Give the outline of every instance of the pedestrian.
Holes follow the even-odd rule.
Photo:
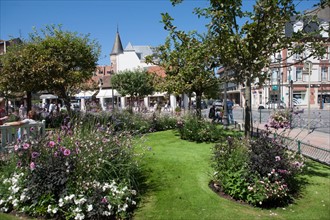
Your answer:
[[[227,99],[226,103],[227,111],[228,125],[230,124],[234,124],[233,112],[234,104],[230,99]]]
[[[5,104],[5,100],[4,98],[0,98],[0,125],[2,125],[8,118],[8,116],[6,116]]]
[[[212,119],[212,123],[214,123],[217,118],[216,116],[216,112],[215,105],[212,105],[212,106],[209,111],[209,118]]]

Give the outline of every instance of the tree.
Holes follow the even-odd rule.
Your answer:
[[[242,1],[224,1],[210,0],[210,7],[203,9],[196,9],[196,13],[200,16],[204,16],[211,20],[208,25],[210,38],[212,38],[214,47],[213,54],[215,64],[220,65],[227,71],[234,71],[235,75],[231,75],[237,83],[244,83],[246,88],[245,93],[246,102],[245,107],[245,135],[249,137],[252,126],[251,115],[251,84],[257,77],[261,85],[268,75],[263,73],[263,69],[269,67],[271,63],[269,58],[283,49],[290,49],[293,54],[298,52],[307,50],[312,51],[309,56],[317,56],[323,53],[322,44],[323,42],[318,39],[313,38],[317,33],[298,32],[289,37],[285,35],[285,25],[289,23],[292,16],[299,16],[299,13],[295,11],[295,6],[293,0],[276,0],[272,1],[266,0],[257,0],[253,8],[252,12],[242,11]],[[173,5],[183,2],[182,0],[172,0]],[[243,25],[238,24],[241,20],[246,20]],[[286,60],[281,60],[284,66]],[[307,39],[312,41],[305,43]]]
[[[196,98],[196,112],[199,117],[201,117],[201,100],[203,95],[210,96],[215,94],[218,89],[219,85],[218,81],[213,70],[210,66],[212,60],[209,53],[210,49],[207,39],[203,36],[199,35],[194,32],[187,33],[178,30],[171,22],[173,20],[168,13],[162,14],[162,16],[165,30],[169,31],[169,36],[164,44],[158,47],[155,54],[146,58],[146,62],[155,64],[164,68],[166,72],[164,88],[167,92],[172,93],[180,94],[184,93],[188,94],[191,104],[191,97],[195,92]]]
[[[155,90],[153,83],[154,81],[154,75],[151,73],[147,73],[146,71],[139,69],[135,69],[137,70],[130,70],[122,71],[114,75],[111,79],[112,86],[123,96],[129,95],[134,101],[134,99],[138,100],[141,98],[152,94]],[[132,102],[130,102],[128,107],[132,108]]]
[[[63,31],[60,26],[51,25],[53,26],[47,26],[39,32],[36,30],[30,34],[30,39],[26,41],[18,47],[14,47],[1,57],[2,66],[0,82],[2,86],[12,91],[26,91],[28,95],[32,92],[37,92],[43,90],[53,92],[63,99],[68,111],[70,111],[70,97],[81,85],[92,77],[92,73],[96,68],[97,62],[100,52],[100,47],[96,41],[89,39],[89,35],[79,35],[75,32]]]

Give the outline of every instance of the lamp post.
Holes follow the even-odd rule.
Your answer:
[[[281,98],[281,83],[280,85],[281,77],[281,68],[280,70],[281,66],[281,55],[280,52],[277,56],[277,58],[276,58],[279,64],[278,65],[277,77],[278,81],[278,98],[277,96],[278,100],[277,100],[278,102],[278,107],[277,105],[278,110],[280,108]]]
[[[291,85],[292,87],[291,82],[291,69],[292,71],[291,67],[287,67],[287,71],[289,72],[287,80],[288,82],[288,106],[290,110],[292,106],[291,100],[292,102],[292,94],[291,87],[292,89]]]
[[[312,63],[311,61],[306,61],[304,64],[304,68],[308,70],[308,76],[309,74],[308,81],[308,131],[310,131],[310,79],[311,75]]]

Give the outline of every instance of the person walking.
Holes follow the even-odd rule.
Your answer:
[[[217,118],[216,116],[216,112],[215,105],[212,105],[212,106],[209,111],[209,118],[212,119],[212,123],[214,123]]]
[[[234,123],[233,113],[234,103],[229,99],[227,99],[226,103],[227,111],[228,125],[230,124],[234,124],[235,122]]]

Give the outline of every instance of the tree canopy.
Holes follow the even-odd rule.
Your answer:
[[[44,90],[54,93],[63,98],[68,109],[70,105],[70,95],[78,89],[82,83],[84,83],[92,77],[92,73],[96,68],[97,62],[100,52],[100,47],[96,41],[89,39],[89,35],[79,35],[77,32],[63,31],[60,26],[51,25],[39,31],[35,30],[30,34],[30,38],[20,45],[9,48],[8,52],[1,57],[2,68],[0,78],[1,87],[11,91],[20,92],[36,92]]]
[[[137,70],[128,70],[122,71],[112,76],[111,81],[111,83],[114,89],[115,89],[123,96],[129,95],[132,99],[137,98],[141,98],[152,94],[155,90],[154,83],[153,85],[154,80],[154,76],[152,73],[148,73],[144,70],[140,69],[135,69]],[[130,103],[130,107],[132,107],[132,103]]]
[[[172,93],[180,94],[184,93],[189,95],[190,98],[195,93],[197,106],[196,104],[197,115],[201,116],[201,99],[203,95],[210,97],[215,95],[219,87],[218,80],[214,72],[213,68],[210,68],[212,60],[210,56],[210,45],[205,36],[199,35],[195,32],[186,33],[177,29],[176,27],[171,24],[172,19],[168,13],[162,14],[165,29],[169,32],[169,36],[164,44],[158,47],[155,54],[146,58],[146,62],[152,63],[160,66],[164,68],[166,72],[164,87],[167,92]]]
[[[262,85],[268,74],[263,74],[263,70],[271,65],[270,57],[284,49],[291,50],[293,54],[308,50],[311,53],[303,59],[313,56],[318,56],[324,53],[323,40],[319,38],[315,38],[318,32],[309,32],[301,31],[294,33],[289,38],[285,33],[285,28],[293,16],[301,16],[295,9],[295,5],[293,0],[277,0],[273,1],[265,0],[257,0],[254,5],[252,11],[243,11],[242,0],[233,1],[229,0],[222,1],[214,0],[210,0],[210,6],[202,9],[197,8],[195,13],[199,16],[204,16],[210,20],[208,27],[208,36],[213,47],[210,51],[210,57],[213,57],[213,61],[214,65],[221,66],[227,71],[234,71],[231,75],[237,83],[244,83],[246,88],[245,95],[246,103],[245,108],[246,112],[245,123],[245,127],[246,135],[248,135],[251,128],[251,84],[257,77]],[[172,19],[167,19],[165,23],[165,29],[173,29]],[[184,2],[181,0],[171,0],[172,4],[175,5]],[[286,60],[282,59],[282,65],[286,65]],[[246,22],[242,25],[238,22],[242,20]],[[310,20],[315,22],[315,18]],[[302,59],[297,62],[302,62]]]

